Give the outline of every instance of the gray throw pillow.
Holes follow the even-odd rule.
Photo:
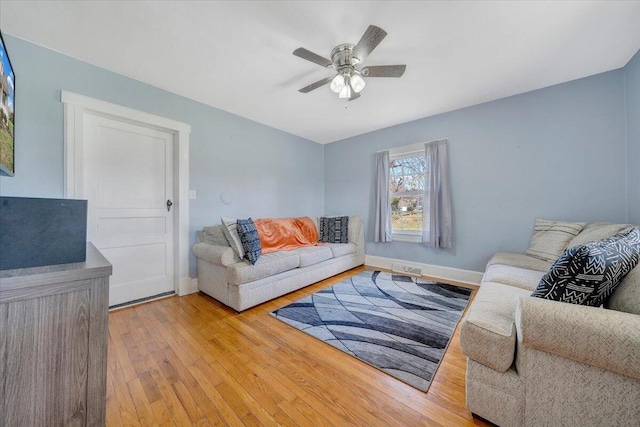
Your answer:
[[[228,240],[225,235],[223,229],[226,228],[222,225],[215,225],[217,226],[205,227],[202,229],[202,233],[203,241],[213,245],[230,246]]]

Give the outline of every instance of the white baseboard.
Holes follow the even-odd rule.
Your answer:
[[[422,269],[422,275],[438,279],[450,280],[468,284],[480,285],[484,273],[475,271],[449,267],[440,266],[429,264],[410,262],[403,260],[369,255],[365,255],[365,265],[380,268],[391,270],[394,263],[399,263],[418,267]]]
[[[199,291],[197,278],[190,278],[186,277],[180,281],[179,289],[177,293],[180,296],[189,295],[187,294],[195,293]]]

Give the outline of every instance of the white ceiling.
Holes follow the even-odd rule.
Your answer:
[[[424,117],[623,67],[640,47],[640,1],[522,2],[314,1],[214,1],[0,1],[0,26],[3,32],[192,99],[323,144]],[[328,58],[332,47],[345,42],[356,43],[370,23],[383,28],[389,34],[363,64],[368,65],[407,64],[407,71],[401,79],[369,78],[361,98],[347,105],[325,86],[305,95],[297,89],[330,75],[331,71],[292,55],[293,50],[301,46]]]

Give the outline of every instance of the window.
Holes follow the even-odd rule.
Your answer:
[[[417,242],[421,240],[423,205],[423,199],[425,184],[426,162],[423,143],[412,146],[396,148],[390,152],[389,190],[392,220],[393,240]]]

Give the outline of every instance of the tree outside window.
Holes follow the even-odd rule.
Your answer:
[[[414,153],[390,160],[390,193],[392,216],[392,231],[407,234],[418,234],[422,229],[423,199],[425,182],[426,166],[425,155]]]

